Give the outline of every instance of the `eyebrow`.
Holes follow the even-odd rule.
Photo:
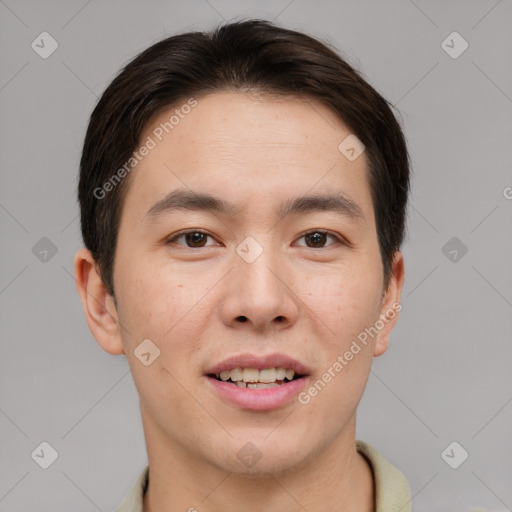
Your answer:
[[[235,216],[241,212],[240,207],[212,195],[184,189],[178,189],[171,192],[152,206],[145,215],[143,221],[146,222],[153,221],[165,214],[178,210],[209,211],[227,215]],[[351,219],[365,222],[365,218],[359,205],[343,194],[338,192],[320,193],[302,196],[285,200],[276,208],[276,216],[283,217],[295,214],[322,211],[332,211]]]

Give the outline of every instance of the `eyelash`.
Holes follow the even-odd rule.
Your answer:
[[[166,245],[174,243],[178,239],[188,234],[193,233],[201,233],[211,238],[215,238],[208,233],[199,229],[194,229],[185,231],[172,235],[164,241]],[[330,236],[334,238],[339,242],[344,245],[350,245],[345,239],[338,235],[330,231],[319,229],[315,229],[306,232],[301,235],[298,239],[304,238],[307,234],[319,233],[324,234]],[[197,247],[190,247],[186,245],[177,244],[189,249],[201,249],[209,246]],[[303,247],[314,249],[323,249],[326,247],[307,247],[305,244]]]

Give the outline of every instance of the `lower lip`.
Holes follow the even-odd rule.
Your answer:
[[[296,397],[306,385],[309,380],[307,376],[280,385],[276,387],[257,389],[242,388],[224,381],[219,381],[212,377],[204,376],[217,393],[224,401],[244,409],[258,411],[275,409],[286,404]]]

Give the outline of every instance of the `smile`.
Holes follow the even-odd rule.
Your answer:
[[[296,374],[294,370],[280,367],[278,368],[267,368],[260,370],[256,368],[242,368],[238,367],[231,369],[227,369],[215,374],[209,375],[220,381],[223,381],[237,386],[241,388],[256,389],[265,389],[277,387],[302,377],[301,375]]]

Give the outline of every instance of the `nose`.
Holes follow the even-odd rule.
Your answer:
[[[252,330],[260,332],[281,330],[289,327],[297,321],[300,301],[295,291],[294,275],[282,257],[272,248],[263,246],[263,251],[254,261],[250,262],[235,252],[233,264],[221,309],[222,320],[228,326],[246,330]]]

